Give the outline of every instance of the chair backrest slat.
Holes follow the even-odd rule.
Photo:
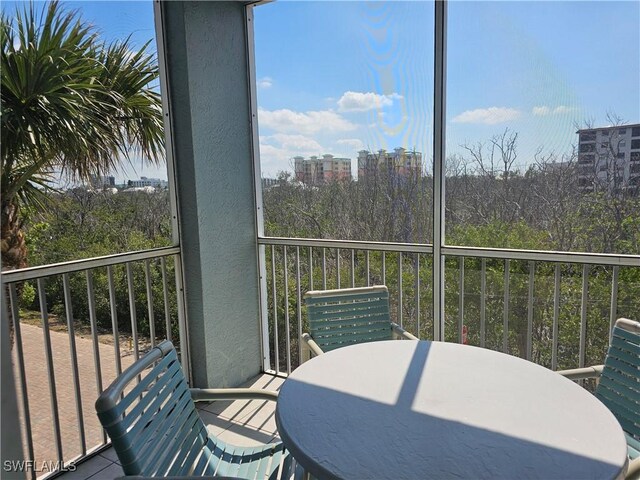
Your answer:
[[[149,478],[179,478],[236,476],[242,469],[242,478],[259,478],[263,479],[292,478],[294,466],[289,459],[283,470],[281,464],[272,462],[276,455],[288,459],[290,455],[281,442],[248,448],[227,444],[209,433],[195,406],[192,395],[181,369],[176,352],[169,341],[163,341],[118,376],[96,401],[96,410],[103,426],[111,438],[125,475]],[[296,469],[296,476],[302,472]]]
[[[640,396],[640,384],[631,377],[610,368],[603,372],[600,378],[605,382],[603,385],[609,385],[610,388],[617,388],[619,387],[628,391],[629,396]],[[615,364],[625,365],[621,362],[615,362]],[[614,361],[609,363],[614,364]]]
[[[201,453],[212,447],[204,424],[197,413],[185,378],[180,367],[177,355],[170,342],[163,342],[125,371],[118,380],[102,393],[95,406],[102,424],[111,438],[123,469],[126,475],[149,475],[186,474],[193,470],[193,464]],[[134,384],[137,377],[142,377],[139,384]],[[213,474],[211,470],[203,473]]]
[[[388,325],[374,324],[372,325],[355,325],[342,326],[341,328],[323,329],[318,329],[313,337],[317,341],[322,341],[322,339],[331,340],[338,340],[345,337],[347,335],[354,336],[363,335],[364,337],[374,335],[374,336],[381,335],[387,335]]]
[[[369,287],[308,292],[305,296],[308,314],[310,334],[323,351],[329,351],[343,346],[366,342],[392,339],[392,334],[389,307],[389,295],[386,286]]]
[[[611,406],[611,409],[615,411],[618,417],[624,418],[630,422],[634,422],[637,414],[636,411],[636,403],[631,400],[627,395],[620,395],[616,385],[612,385],[605,382],[599,390],[599,396],[606,404]]]
[[[191,469],[195,466],[191,463],[195,458],[195,454],[202,452],[203,448],[207,443],[208,439],[206,428],[200,420],[198,415],[195,411],[194,414],[190,415],[187,423],[178,427],[179,437],[182,440],[176,448],[180,451],[187,452],[187,455],[176,459],[167,471],[159,473],[163,475],[174,476],[189,475]]]
[[[315,330],[337,330],[354,326],[390,327],[388,313],[384,312],[380,312],[371,315],[365,316],[360,315],[356,316],[348,315],[338,317],[334,316],[330,318],[323,317],[323,318],[310,321],[310,326]]]
[[[190,395],[184,383],[178,382],[175,388],[168,387],[163,390],[162,401],[159,407],[149,408],[140,416],[136,423],[136,429],[128,432],[137,448],[135,462],[140,465],[143,470],[155,470],[156,466],[151,462],[149,457],[152,452],[171,452],[171,436],[180,436],[176,434],[186,418],[192,416],[192,404]],[[142,403],[146,403],[143,398]]]
[[[122,421],[122,430],[130,434],[129,430],[130,426],[135,432],[142,423],[140,420],[144,420],[144,416],[149,414],[155,410],[160,408],[168,399],[168,397],[176,392],[181,379],[178,374],[179,370],[175,365],[171,365],[171,368],[166,371],[166,382],[158,382],[144,394],[150,398],[150,403],[139,402],[131,409]]]
[[[622,319],[617,321],[612,336],[612,342],[609,348],[602,373],[601,378],[595,393],[598,398],[609,408],[619,421],[624,431],[633,438],[640,441],[640,330],[637,323]]]
[[[199,419],[193,411],[187,406],[191,401],[189,396],[183,395],[178,404],[173,409],[157,413],[163,417],[156,422],[155,428],[151,428],[147,429],[147,437],[141,440],[147,442],[145,447],[141,448],[138,456],[142,459],[142,466],[143,470],[153,470],[154,474],[160,471],[165,471],[171,463],[167,460],[173,457],[171,452],[177,451],[185,435],[180,435],[180,430],[186,427],[192,428]],[[154,443],[149,441],[155,436],[165,439],[164,441]],[[171,414],[170,418],[166,418],[167,414]]]
[[[640,356],[640,345],[635,345],[632,341],[627,338],[616,335],[612,337],[612,346],[616,347],[622,350],[625,350],[629,352],[633,353],[638,356]],[[629,334],[629,332],[622,331],[626,334]]]
[[[108,389],[101,395],[96,404],[96,408],[98,408],[98,402],[105,405],[109,405],[108,409],[104,407],[99,407],[103,410],[98,410],[98,415],[103,425],[108,427],[113,421],[122,422],[121,416],[136,400],[139,395],[150,388],[150,385],[154,379],[153,376],[147,375],[138,382],[131,390],[129,395],[116,401],[113,394],[107,396]],[[171,358],[166,357],[161,359],[156,367],[158,371],[162,371],[171,364]],[[119,387],[118,391],[121,393],[125,390]],[[127,372],[128,368],[123,374]]]
[[[614,345],[610,345],[608,352],[608,356],[620,362],[621,363],[625,364],[625,370],[632,371],[637,368],[638,361],[638,357],[635,353],[628,349],[623,349]]]
[[[308,306],[309,311],[313,311],[315,315],[349,313],[353,315],[366,314],[378,311],[388,311],[388,307],[387,300],[383,298],[377,300],[367,301],[363,301],[356,303],[349,300],[345,300],[341,298],[341,303],[331,304],[326,303],[313,305]]]
[[[312,319],[310,322],[310,326],[315,327],[326,325],[338,326],[342,324],[367,321],[368,323],[383,322],[389,323],[388,309],[378,309],[367,313],[345,311],[332,313],[316,312],[311,312],[309,313]]]

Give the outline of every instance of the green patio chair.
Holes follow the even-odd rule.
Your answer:
[[[341,347],[360,343],[383,340],[389,340],[395,338],[413,340],[419,339],[391,321],[389,307],[389,294],[386,286],[367,287],[317,291],[309,291],[304,296],[308,314],[309,332],[302,335],[303,345],[303,361],[309,360],[311,353],[318,355]]]
[[[196,409],[194,402],[217,400],[248,399],[277,400],[277,392],[246,388],[224,389],[189,389],[172,342],[164,341],[128,368],[100,395],[95,406],[100,420],[110,438],[126,476],[159,477],[190,477],[207,476],[260,479],[302,479],[304,473],[281,442],[253,447],[241,447],[227,444],[208,432]]]
[[[640,478],[640,322],[622,318],[616,321],[612,334],[612,340],[605,359],[604,365],[600,365],[576,369],[559,371],[561,375],[574,380],[594,377],[599,379],[595,392],[596,397],[606,405],[618,420],[621,425],[627,440],[630,463],[627,473],[627,478]]]

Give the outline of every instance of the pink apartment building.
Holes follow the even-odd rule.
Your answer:
[[[392,151],[387,151],[382,149],[375,153],[364,150],[358,152],[358,180],[364,179],[378,171],[389,171],[400,176],[421,175],[422,167],[422,156],[421,152],[411,151],[401,148],[396,148]]]
[[[295,176],[297,180],[307,184],[319,184],[334,181],[351,180],[352,176],[351,171],[351,159],[347,158],[339,158],[329,154],[325,154],[321,158],[316,156],[311,156],[308,160],[300,156],[294,157],[295,171]]]

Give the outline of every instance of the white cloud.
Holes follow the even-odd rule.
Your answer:
[[[293,164],[293,157],[300,155],[306,157],[313,155],[320,155],[326,151],[315,139],[307,137],[303,135],[293,135],[278,133],[273,135],[263,136],[259,137],[260,147],[261,168],[263,176],[275,176],[279,171],[286,170],[292,170]]]
[[[307,135],[319,132],[342,132],[355,130],[357,126],[332,110],[300,112],[296,112],[288,109],[284,109],[271,111],[259,108],[258,112],[260,125],[280,133],[294,133]]]
[[[491,107],[483,109],[467,110],[453,118],[452,121],[456,123],[476,123],[492,125],[516,119],[520,116],[520,112],[516,109],[503,107]]]
[[[393,105],[393,100],[399,100],[403,98],[400,94],[394,93],[387,95],[370,92],[359,92],[347,91],[342,96],[337,103],[340,111],[351,112],[361,112],[376,109]]]
[[[337,140],[337,142],[336,143],[340,145],[344,145],[356,151],[361,151],[364,147],[364,143],[359,139],[353,138],[349,138],[351,139],[343,139]]]
[[[532,110],[533,115],[538,116],[545,116],[551,113],[551,111],[550,107],[546,106],[534,106]]]
[[[572,107],[564,106],[565,105],[560,105],[554,109],[554,114],[561,114],[568,113],[574,110]]]
[[[563,114],[568,113],[574,110],[573,108],[564,105],[560,105],[554,108],[545,105],[543,106],[537,106],[533,107],[532,111],[533,115],[538,116],[542,116]]]
[[[264,89],[269,88],[273,85],[273,80],[269,77],[264,77],[262,78],[257,80],[257,86]]]
[[[304,152],[304,154],[311,154],[313,153],[318,154],[322,151],[322,147],[315,139],[307,137],[303,135],[292,135],[279,133],[273,135],[260,137],[260,142],[266,144],[277,144],[281,148],[294,151]]]

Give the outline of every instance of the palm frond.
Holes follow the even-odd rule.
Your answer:
[[[87,179],[92,175],[105,174],[118,166],[122,158],[129,159],[132,152],[138,152],[146,162],[159,163],[163,157],[163,132],[160,96],[153,86],[158,78],[157,63],[147,44],[137,50],[132,47],[130,39],[109,44],[102,42],[94,28],[82,20],[77,12],[66,10],[55,0],[38,11],[33,4],[16,9],[13,19],[4,13],[0,15],[0,41],[2,48],[0,76],[2,82],[1,101],[1,146],[2,168],[0,183],[4,202],[8,194],[24,202],[30,201],[49,188],[47,172],[60,170],[74,180]]]

